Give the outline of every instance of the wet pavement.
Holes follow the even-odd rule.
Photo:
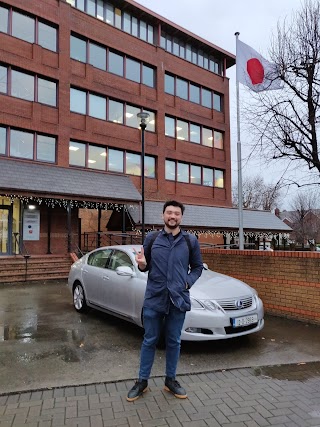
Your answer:
[[[163,391],[164,351],[158,349],[150,383],[150,391],[132,405],[125,401],[126,390],[131,387],[137,374],[142,333],[140,328],[104,314],[93,311],[85,315],[80,315],[73,309],[71,296],[64,281],[44,284],[6,285],[0,287],[0,426],[59,426],[72,425],[95,426],[228,426],[232,427],[277,426],[320,426],[320,326],[267,316],[264,329],[258,333],[234,340],[215,341],[204,343],[183,343],[178,371],[180,380],[187,389],[189,397],[186,401],[179,400]]]

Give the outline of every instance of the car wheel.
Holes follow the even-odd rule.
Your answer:
[[[74,308],[79,312],[86,312],[88,309],[88,305],[87,307],[84,291],[82,286],[80,283],[76,283],[73,290],[73,300]]]

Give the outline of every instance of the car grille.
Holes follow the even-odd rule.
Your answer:
[[[240,310],[248,308],[252,306],[253,301],[253,297],[251,296],[247,296],[234,299],[236,298],[231,299],[217,300],[217,303],[226,311],[236,310]]]

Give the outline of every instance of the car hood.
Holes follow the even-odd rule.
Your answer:
[[[235,298],[242,297],[247,295],[251,295],[254,291],[252,288],[239,280],[210,270],[203,270],[202,274],[192,287],[190,291],[190,295],[195,298],[201,300],[208,299],[217,300],[229,298]]]

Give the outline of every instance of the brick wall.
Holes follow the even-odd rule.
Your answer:
[[[266,313],[314,323],[320,324],[320,253],[314,252],[290,252],[282,251],[270,252],[243,250],[224,250],[202,249],[203,260],[208,264],[209,268],[218,272],[229,275],[245,282],[257,290],[260,297],[263,301]]]

